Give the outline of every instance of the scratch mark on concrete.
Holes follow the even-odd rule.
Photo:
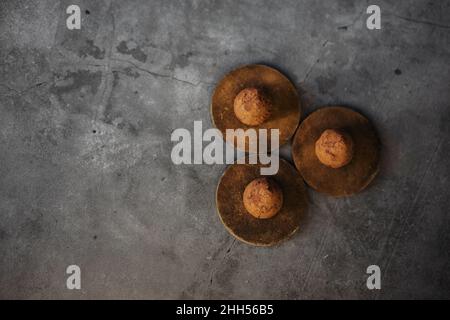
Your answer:
[[[29,91],[47,84],[49,83],[46,81],[42,81],[28,87],[22,90],[18,90],[14,88],[4,84],[0,84],[0,86],[4,87],[9,90],[15,93],[14,94],[14,95],[18,95],[23,94]]]
[[[353,27],[358,20],[363,16],[366,11],[366,9],[368,5],[368,1],[366,1],[366,2],[362,9],[356,17],[352,22],[346,25],[343,25],[336,28],[339,30],[346,30],[351,27]]]
[[[307,286],[312,275],[316,268],[317,262],[322,254],[324,248],[326,243],[327,243],[329,233],[330,225],[331,222],[328,222],[326,227],[325,227],[318,247],[315,252],[313,256],[313,258],[308,268],[302,287],[302,292],[305,292],[305,290]],[[333,210],[334,211],[330,211],[330,215],[335,214],[338,207],[338,202],[337,200]]]
[[[443,24],[430,21],[416,19],[414,18],[406,17],[393,13],[389,13],[389,14],[402,20],[403,20],[414,23],[420,24],[427,25],[440,28],[450,29],[450,27],[449,25],[445,25]]]
[[[138,70],[148,74],[154,77],[169,79],[186,84],[192,86],[198,87],[201,83],[202,84],[210,86],[211,85],[215,85],[214,83],[210,83],[201,81],[196,82],[196,83],[174,77],[173,75],[167,74],[163,74],[152,71],[149,70],[141,67],[136,64],[135,63],[128,60],[117,58],[113,58],[110,60],[114,61],[126,63],[130,64],[132,67]]]
[[[415,211],[417,202],[422,190],[424,183],[425,179],[428,175],[436,158],[435,158],[444,140],[444,135],[439,140],[429,160],[422,176],[420,180],[419,185],[415,194],[413,200],[407,210],[403,213],[400,221],[402,221],[400,228],[400,231],[396,234],[391,252],[386,259],[383,268],[381,269],[385,275],[390,266],[392,259],[395,254],[400,240],[405,232],[408,228],[408,217]],[[390,227],[389,234],[392,234],[393,226]],[[380,292],[377,295],[377,299],[379,298]],[[389,242],[385,245],[388,246]],[[383,252],[387,249],[385,248]]]
[[[99,114],[101,118],[105,111],[107,103],[107,100],[111,97],[114,78],[111,72],[110,73],[111,67],[111,60],[116,30],[114,6],[114,2],[111,0],[109,9],[111,16],[111,24],[112,26],[110,42],[108,53],[107,64],[103,65],[104,69],[104,80],[102,93],[100,98],[99,107],[98,113],[95,114],[95,119],[98,119],[98,114]]]
[[[227,248],[222,258],[212,269],[210,273],[209,281],[207,289],[207,291],[209,291],[213,284],[214,277],[217,271],[223,264],[226,260],[231,254],[232,249],[234,246],[236,242],[236,240],[234,237],[231,243]]]
[[[330,42],[327,40],[326,39],[322,45],[321,49],[319,53],[319,56],[315,61],[310,67],[306,73],[304,79],[300,82],[303,83],[307,80],[314,68],[320,60],[321,59],[323,54],[323,50],[327,45]]]

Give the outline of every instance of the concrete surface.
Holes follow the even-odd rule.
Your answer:
[[[361,1],[92,1],[5,1],[0,2],[0,298],[330,298],[450,298],[449,131],[450,85],[450,3],[445,1],[375,1],[382,9],[382,30],[369,31],[365,26],[367,2]],[[264,63],[276,67],[289,76],[301,92],[305,115],[322,105],[343,104],[361,111],[374,122],[384,145],[380,174],[369,188],[357,196],[334,199],[309,190],[311,205],[306,223],[293,239],[275,248],[255,248],[234,240],[222,226],[215,211],[214,193],[219,178],[225,167],[204,165],[174,166],[170,159],[172,129],[181,127],[192,129],[194,119],[210,125],[209,102],[214,86],[227,71],[246,63]],[[66,266],[77,263],[82,269],[82,290],[66,290]],[[383,289],[371,291],[366,288],[366,267],[375,263],[381,267]],[[67,5],[78,4],[82,10],[81,31],[66,29]]]

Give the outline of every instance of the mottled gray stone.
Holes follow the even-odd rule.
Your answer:
[[[450,108],[450,3],[443,1],[377,1],[382,10],[382,30],[366,30],[366,2],[353,0],[341,1],[144,1],[55,1],[4,1],[0,5],[0,298],[236,298],[450,298],[449,132]],[[192,130],[195,119],[210,127],[209,102],[214,86],[227,71],[246,63],[265,63],[282,71],[299,87],[306,115],[323,105],[343,104],[359,110],[374,122],[383,144],[380,174],[368,189],[357,196],[336,199],[308,190],[311,204],[306,223],[293,239],[275,248],[255,248],[234,240],[221,225],[215,210],[215,188],[225,165],[172,165],[170,133],[181,126]],[[378,264],[382,272],[382,291],[370,291],[365,287],[367,265]],[[82,290],[69,291],[65,287],[67,265],[78,264],[82,271]],[[82,8],[82,30],[66,29],[66,6],[77,3]],[[281,153],[290,159],[288,146]]]

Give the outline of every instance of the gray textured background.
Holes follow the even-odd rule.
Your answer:
[[[382,8],[382,31],[366,30],[366,1],[82,1],[14,1],[0,2],[0,298],[446,298],[450,298],[449,132],[450,82],[450,1],[375,1]],[[222,226],[215,211],[214,192],[224,166],[174,166],[170,159],[172,130],[179,127],[192,128],[194,120],[202,120],[210,127],[209,102],[214,86],[226,72],[245,63],[265,63],[278,68],[290,77],[302,94],[305,115],[322,105],[343,104],[361,111],[374,122],[384,146],[380,174],[367,190],[354,197],[334,199],[309,190],[311,205],[306,223],[293,239],[275,248],[256,248],[235,241]],[[67,5],[77,3],[82,9],[82,31],[68,31],[65,25]],[[82,268],[82,291],[67,291],[65,268],[72,263]],[[365,287],[367,265],[378,264],[382,271],[382,291],[370,291]]]

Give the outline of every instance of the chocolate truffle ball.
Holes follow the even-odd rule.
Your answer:
[[[234,112],[237,118],[243,123],[250,126],[254,126],[259,125],[265,122],[270,117],[271,111],[271,104],[270,100],[266,94],[259,89],[255,88],[245,88],[238,93],[234,100]]]
[[[353,154],[353,141],[350,135],[341,130],[327,129],[321,134],[320,138],[316,141],[315,146],[315,152],[317,156],[321,163],[332,168],[338,168],[342,167],[346,165],[351,161]]]
[[[283,194],[281,189],[275,181],[269,178],[257,178],[248,184],[244,190],[243,199],[244,206],[249,213],[256,218],[265,219],[273,217],[281,208],[283,204]]]

